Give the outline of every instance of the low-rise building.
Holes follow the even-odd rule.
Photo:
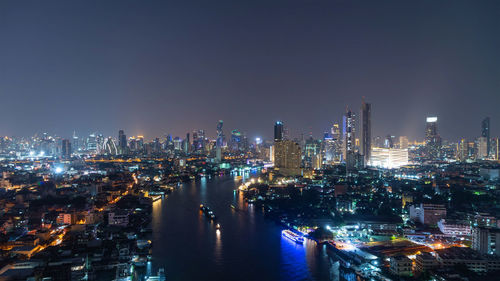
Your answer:
[[[129,216],[128,212],[120,210],[116,210],[118,211],[113,211],[108,214],[108,224],[111,225],[125,227],[128,225],[129,221]]]
[[[399,256],[394,256],[390,258],[390,268],[389,268],[391,272],[392,273],[399,276],[408,276],[412,274],[412,263],[411,259],[403,255]]]
[[[425,252],[424,253],[417,255],[415,259],[416,269],[416,271],[421,272],[432,270],[438,268],[440,264],[436,257],[429,253]]]
[[[446,217],[446,209],[444,205],[440,204],[422,204],[418,205],[414,205],[410,206],[410,220],[417,221],[423,224],[428,225],[436,225],[441,219]]]
[[[467,236],[471,235],[471,229],[470,225],[465,222],[461,221],[455,221],[443,219],[442,219],[438,222],[438,226],[441,232],[446,235],[453,236]]]

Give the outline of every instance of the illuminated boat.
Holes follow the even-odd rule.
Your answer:
[[[289,230],[283,230],[282,233],[283,236],[297,243],[303,244],[302,243],[304,242],[304,238],[300,235],[293,232]]]

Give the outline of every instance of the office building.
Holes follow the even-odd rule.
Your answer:
[[[427,117],[426,122],[425,140],[427,157],[431,160],[435,160],[439,157],[440,153],[441,145],[441,140],[440,136],[438,132],[437,124],[438,118],[436,117]]]
[[[469,159],[469,144],[465,139],[461,139],[457,145],[457,160],[464,162],[468,159]]]
[[[404,136],[400,136],[399,139],[399,148],[402,149],[406,149],[408,148],[409,140],[408,142],[408,137]]]
[[[353,169],[356,165],[355,144],[355,116],[353,112],[347,108],[344,116],[343,117],[343,159],[346,164],[346,172],[349,173],[349,170]]]
[[[69,159],[71,156],[72,151],[71,146],[71,142],[67,139],[63,139],[62,141],[62,145],[61,154],[62,158]]]
[[[127,141],[126,136],[123,130],[119,130],[118,137],[118,145],[119,153],[122,154],[126,154],[127,152]]]
[[[301,174],[300,168],[301,158],[301,150],[299,144],[293,141],[287,140],[283,140],[275,142],[273,147],[274,153],[274,166],[276,171],[280,174],[287,176],[297,176]]]
[[[408,165],[408,149],[385,148],[373,147],[371,153],[370,166],[388,169],[398,168],[402,166]]]
[[[282,122],[281,121],[277,121],[274,126],[274,141],[280,141],[284,139],[284,127]]]
[[[476,149],[477,152],[476,159],[483,160],[488,158],[489,152],[489,140],[485,137],[481,136],[483,137],[479,137],[476,142],[477,150]]]
[[[364,161],[364,164],[368,163],[371,157],[371,104],[363,101],[361,109],[361,128],[360,149],[360,153],[363,157]]]
[[[482,120],[481,127],[481,137],[485,139],[486,141],[486,157],[487,159],[490,154],[491,150],[490,127],[490,119],[491,118],[487,117],[486,118]]]

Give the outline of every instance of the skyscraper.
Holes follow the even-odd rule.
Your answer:
[[[125,135],[123,130],[119,130],[118,137],[118,141],[119,145],[118,146],[120,155],[121,154],[126,154],[127,152],[127,142],[126,135]]]
[[[343,117],[343,150],[344,160],[348,169],[355,167],[355,149],[354,151],[355,143],[355,115],[351,110],[347,108],[344,116]]]
[[[283,140],[283,136],[284,132],[283,123],[281,121],[277,121],[274,126],[274,140],[275,142]]]
[[[71,156],[72,151],[71,150],[71,142],[67,139],[63,139],[62,141],[62,145],[61,154],[62,158],[69,159]]]
[[[365,103],[363,99],[361,110],[361,130],[360,149],[360,153],[363,157],[365,166],[371,158],[371,103]]]
[[[435,160],[439,155],[441,144],[441,139],[438,133],[437,122],[438,118],[436,117],[427,117],[426,120],[426,125],[425,138],[427,157],[432,160]]]
[[[491,118],[487,117],[482,120],[482,128],[481,137],[485,138],[486,140],[487,157],[490,155],[491,151],[490,129],[490,119]]]
[[[274,157],[275,169],[281,174],[285,176],[295,176],[300,175],[301,151],[299,144],[293,141],[288,140],[276,141],[274,145]]]
[[[223,147],[224,143],[223,123],[223,120],[219,120],[217,126],[217,138],[216,143],[217,147]]]
[[[457,159],[460,161],[465,162],[469,157],[469,148],[467,140],[466,140],[463,138],[462,138],[457,145]]]

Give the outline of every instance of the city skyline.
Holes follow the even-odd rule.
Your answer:
[[[357,115],[362,95],[373,105],[372,116],[373,135],[405,135],[412,139],[422,139],[426,116],[439,116],[440,133],[444,139],[474,138],[480,134],[480,121],[488,115],[491,119],[491,136],[500,133],[500,113],[496,109],[499,99],[500,86],[496,81],[500,73],[498,52],[500,21],[495,12],[500,4],[496,2],[469,3],[453,5],[432,2],[406,3],[387,1],[388,9],[374,3],[288,1],[285,8],[281,2],[255,1],[251,3],[215,3],[211,6],[164,2],[137,3],[115,2],[76,6],[56,1],[51,3],[24,5],[19,2],[1,2],[0,33],[4,39],[0,51],[0,89],[3,107],[0,118],[17,122],[2,122],[0,135],[26,135],[46,131],[60,135],[68,135],[75,130],[83,132],[101,131],[105,135],[114,135],[118,128],[135,135],[160,136],[166,133],[181,136],[194,129],[202,128],[214,135],[216,120],[223,119],[225,127],[268,138],[273,136],[267,125],[281,119],[294,131],[319,135],[341,119],[345,106],[351,106]]]

